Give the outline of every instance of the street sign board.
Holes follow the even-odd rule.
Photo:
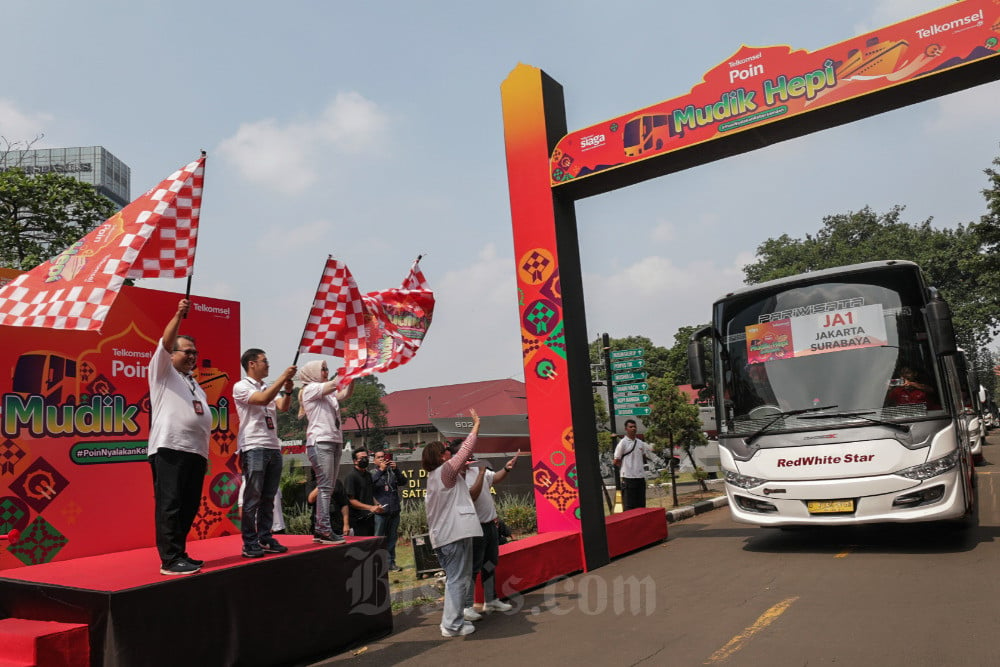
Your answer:
[[[648,390],[649,385],[645,382],[639,382],[635,383],[614,385],[613,390],[615,395],[624,394],[631,392],[643,392]]]
[[[642,368],[645,364],[644,359],[638,358],[634,359],[611,362],[611,370],[625,370],[638,368]]]
[[[647,407],[620,407],[616,406],[614,411],[616,415],[623,416],[645,416],[651,414],[651,408]]]
[[[632,404],[644,404],[649,402],[649,394],[633,394],[635,395],[621,396],[615,396],[614,401],[615,405]]]
[[[612,375],[612,382],[629,382],[643,380],[647,379],[649,373],[645,371],[636,371],[630,372],[616,373]]]
[[[638,358],[644,355],[644,349],[629,349],[627,350],[610,351],[610,360],[616,360]]]

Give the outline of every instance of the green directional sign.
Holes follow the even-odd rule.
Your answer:
[[[623,416],[643,416],[650,415],[652,409],[648,407],[615,407],[614,409],[616,415]]]
[[[641,368],[645,365],[644,359],[639,358],[635,359],[618,361],[611,362],[611,370],[616,371],[632,369]]]
[[[644,350],[640,349],[630,349],[626,350],[610,351],[610,360],[616,360],[638,358],[644,356]]]
[[[644,404],[649,402],[649,394],[632,394],[634,395],[622,396],[615,396],[614,401],[615,405],[636,404]]]
[[[624,394],[632,392],[643,392],[648,390],[649,385],[645,382],[641,382],[639,383],[623,384],[615,385],[613,388],[614,394]]]
[[[621,382],[632,382],[647,379],[648,375],[647,371],[636,371],[634,372],[630,372],[616,373],[612,375],[612,381],[616,383]]]

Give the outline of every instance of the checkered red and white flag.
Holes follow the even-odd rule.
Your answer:
[[[408,362],[416,353],[430,324],[434,306],[434,296],[416,262],[400,288],[361,295],[346,265],[330,258],[327,262],[299,348],[299,352],[310,352],[342,357],[345,365],[338,371],[338,383],[342,388],[355,379],[376,372],[384,372]]]
[[[183,277],[190,275],[193,269],[201,202],[205,159],[203,155],[138,198],[67,249],[0,288],[0,325],[99,331],[123,283],[126,278]]]
[[[361,296],[353,277],[345,263],[328,257],[300,343],[298,351],[343,357],[354,348],[364,348],[364,307]]]

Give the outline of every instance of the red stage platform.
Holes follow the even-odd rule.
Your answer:
[[[236,535],[188,543],[191,556],[207,561],[199,574],[177,577],[160,576],[157,550],[148,548],[0,571],[0,617],[85,624],[89,627],[90,665],[283,665],[326,657],[357,643],[383,636],[392,631],[387,555],[381,538],[350,538],[347,545],[329,546],[312,545],[311,536],[281,535],[289,553],[251,560],[240,557],[241,537]]]

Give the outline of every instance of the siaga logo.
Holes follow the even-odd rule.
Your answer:
[[[581,150],[589,150],[604,145],[606,142],[606,135],[602,134],[584,136],[580,140],[580,146]]]

